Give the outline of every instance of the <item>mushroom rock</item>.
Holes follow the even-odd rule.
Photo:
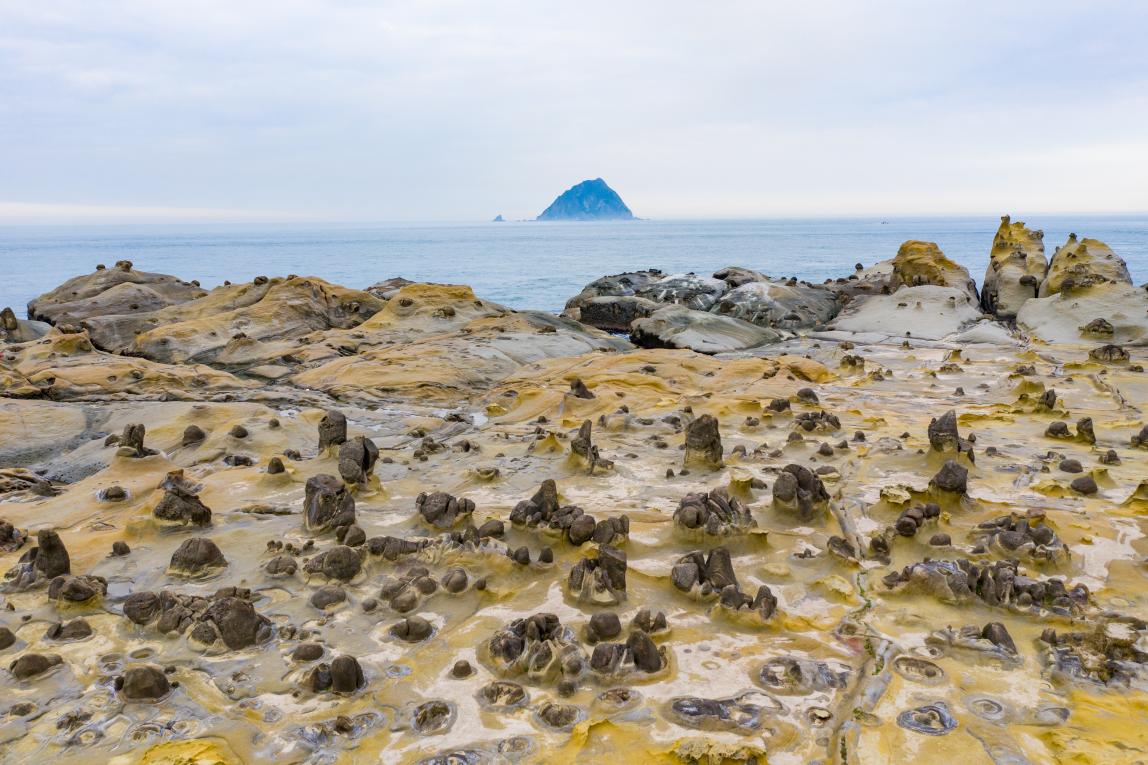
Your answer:
[[[70,573],[70,558],[67,550],[56,531],[48,529],[37,530],[37,546],[31,548],[24,553],[13,568],[5,574],[5,578],[11,581],[18,588],[24,588],[45,580],[52,580]]]
[[[319,554],[307,561],[304,568],[307,573],[320,573],[332,580],[349,581],[359,574],[362,568],[362,557],[355,549],[344,545],[337,545]]]
[[[327,447],[342,445],[347,439],[347,419],[342,413],[336,410],[328,410],[324,414],[318,426],[319,443],[318,441],[319,452],[323,452]]]
[[[805,467],[797,464],[788,464],[779,474],[773,485],[773,505],[775,509],[797,515],[801,521],[809,521],[825,515],[829,509],[829,495],[821,478]]]
[[[580,601],[602,605],[615,605],[626,599],[626,585],[627,557],[624,551],[606,544],[598,546],[597,557],[587,557],[582,559],[571,569],[568,580],[569,591]]]
[[[475,510],[475,505],[471,500],[464,498],[457,498],[444,492],[436,492],[430,493],[422,492],[416,498],[416,508],[423,519],[428,523],[439,529],[449,529],[461,521],[469,519]]]
[[[965,453],[972,461],[973,455],[971,443],[961,437],[959,433],[956,414],[954,410],[950,410],[939,418],[933,418],[928,427],[928,437],[932,450],[944,454],[958,454]]]
[[[981,298],[981,304],[985,311],[1003,320],[1014,319],[1022,304],[1029,299],[1036,297],[1048,266],[1044,252],[1043,232],[1028,229],[1022,221],[1012,222],[1009,216],[1005,215],[995,236],[990,254],[990,261],[985,274]]]
[[[204,640],[212,633],[199,630],[205,625],[213,625],[215,633],[230,650],[239,650],[264,641],[271,635],[271,624],[269,620],[257,612],[252,604],[246,600],[236,597],[224,597],[215,601],[207,609],[192,636],[204,643],[211,645],[215,640]]]
[[[0,553],[6,553],[13,552],[23,546],[27,539],[27,534],[4,519],[0,519]]]
[[[713,415],[704,414],[687,424],[685,438],[685,449],[683,463],[686,467],[698,465],[716,469],[723,467],[723,456],[724,452],[719,429],[719,422]]]
[[[9,671],[18,680],[28,680],[43,674],[54,667],[63,664],[63,659],[57,654],[48,654],[26,653],[9,664]]]
[[[738,499],[731,496],[725,488],[718,488],[708,493],[702,492],[690,493],[683,498],[674,514],[674,520],[677,525],[685,529],[699,529],[710,535],[719,536],[740,533],[757,526],[748,508]]]
[[[613,462],[600,456],[599,448],[592,442],[592,424],[590,420],[585,420],[580,427],[577,434],[570,442],[571,453],[573,458],[588,469],[591,475],[598,466],[607,471],[613,467]]]
[[[330,689],[333,693],[342,694],[350,694],[366,686],[365,677],[360,664],[356,658],[348,655],[342,655],[335,658],[331,663],[330,669],[331,683]]]
[[[379,455],[379,450],[372,440],[364,436],[358,436],[340,444],[338,452],[338,468],[341,476],[346,483],[364,485],[369,479]]]
[[[164,495],[154,508],[153,514],[155,518],[163,521],[176,522],[186,525],[206,526],[211,524],[212,511],[200,501],[194,486],[185,481],[183,470],[170,471],[158,488],[164,490]]]
[[[128,424],[124,429],[118,443],[121,453],[136,457],[143,457],[156,454],[155,450],[146,448],[144,444],[145,434],[145,426],[141,424]]]
[[[71,603],[84,603],[105,596],[107,592],[107,580],[102,577],[86,575],[81,576],[61,575],[52,579],[49,585],[48,595],[49,599],[57,602],[64,601]]]
[[[319,474],[308,479],[305,485],[304,512],[304,525],[307,530],[316,533],[331,531],[338,527],[352,525],[355,521],[355,504],[353,496],[339,479],[327,474]]]

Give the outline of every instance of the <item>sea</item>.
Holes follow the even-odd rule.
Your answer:
[[[73,277],[127,258],[140,270],[172,274],[210,288],[226,281],[246,281],[260,275],[311,275],[349,287],[362,288],[391,277],[470,285],[480,297],[515,308],[557,311],[586,284],[603,275],[650,268],[707,275],[725,266],[739,265],[777,277],[795,277],[815,282],[850,274],[856,262],[867,266],[894,256],[903,240],[920,239],[936,242],[949,257],[966,266],[980,285],[999,217],[831,218],[542,223],[532,222],[341,224],[211,224],[0,227],[0,307],[10,306],[22,317],[28,301]],[[1138,215],[1021,216],[1031,227],[1043,230],[1047,256],[1072,232],[1104,241],[1127,262],[1136,285],[1148,281],[1148,214]]]

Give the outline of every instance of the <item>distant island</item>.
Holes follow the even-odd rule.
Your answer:
[[[536,219],[543,221],[634,220],[634,215],[614,190],[601,178],[580,182],[562,194]]]
[[[497,215],[496,215],[492,222],[505,222],[503,215],[499,214]]]

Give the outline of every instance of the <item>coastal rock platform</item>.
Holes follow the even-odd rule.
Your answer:
[[[1062,247],[1045,268],[1038,236],[1007,220],[992,247],[993,278],[980,288],[929,242],[909,242],[891,259],[817,285],[732,267],[708,276],[638,271],[593,281],[558,315],[498,306],[464,286],[392,282],[343,287],[314,276],[271,276],[210,289],[121,263],[74,279],[29,304],[29,320],[5,320],[0,346],[0,748],[10,762],[227,763],[842,762],[886,762],[909,751],[921,763],[1148,762],[1148,470],[1148,299],[1110,249],[1086,238]]]

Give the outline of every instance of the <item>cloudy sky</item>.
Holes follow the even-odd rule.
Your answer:
[[[1148,211],[1148,3],[1137,1],[947,2],[584,0],[575,3],[540,0],[221,0],[75,0],[0,0],[0,222],[224,220],[473,220],[535,216],[559,192],[581,179],[603,176],[640,216],[662,218],[859,214]]]

